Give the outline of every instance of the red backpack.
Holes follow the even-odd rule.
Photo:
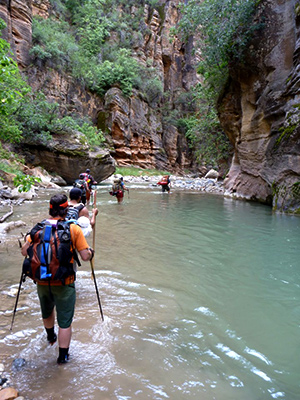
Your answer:
[[[65,285],[65,279],[71,276],[75,276],[75,272],[73,268],[73,258],[80,266],[80,263],[76,252],[72,245],[70,229],[70,222],[66,221],[58,221],[56,225],[51,225],[45,220],[34,226],[30,232],[31,243],[27,251],[28,257],[26,257],[23,263],[23,273],[32,279],[36,282],[49,282],[50,285],[59,282]]]

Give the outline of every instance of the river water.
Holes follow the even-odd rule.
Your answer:
[[[91,278],[89,263],[84,263],[78,272],[77,287],[77,299],[69,364],[60,366],[56,364],[58,346],[48,347],[41,321],[35,286],[29,279],[23,284],[13,330],[9,331],[22,262],[16,239],[21,229],[16,230],[10,241],[1,247],[0,280],[1,305],[0,310],[0,357],[10,381],[26,399],[56,399],[142,400],[147,399],[196,400],[261,400],[274,399],[299,400],[300,396],[300,218],[273,214],[271,209],[263,205],[174,189],[170,195],[161,192],[156,188],[136,184],[130,186],[130,193],[120,205],[108,193],[108,186],[99,186],[97,200],[99,211],[96,227],[96,246],[95,269],[105,320],[101,321],[94,284]],[[43,217],[52,191],[44,191],[38,199],[15,210],[14,219],[19,218],[31,225]],[[26,364],[18,371],[11,367],[15,358],[25,358]]]

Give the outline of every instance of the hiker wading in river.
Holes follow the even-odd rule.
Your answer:
[[[56,307],[57,322],[59,327],[58,332],[59,355],[57,359],[57,364],[62,364],[67,362],[69,358],[69,348],[71,340],[71,326],[74,314],[76,294],[75,289],[75,272],[73,266],[74,260],[80,265],[76,250],[79,252],[80,256],[83,261],[91,261],[94,255],[94,250],[90,248],[86,240],[80,227],[65,220],[68,209],[68,200],[65,194],[54,195],[50,200],[49,218],[36,225],[26,237],[26,240],[21,250],[22,255],[26,257],[23,264],[23,273],[35,281],[37,285],[37,291],[40,303],[43,321],[47,334],[47,340],[51,346],[56,342],[57,338],[54,327],[55,323],[55,313],[54,308]]]

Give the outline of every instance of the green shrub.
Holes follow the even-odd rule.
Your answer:
[[[24,174],[21,172],[17,172],[15,178],[14,176],[13,182],[15,187],[18,187],[18,191],[21,193],[22,192],[28,192],[35,183],[40,182],[41,182],[41,179],[37,177],[33,177],[29,175]]]
[[[136,60],[130,57],[130,52],[126,49],[119,49],[116,60],[112,61],[106,60],[100,64],[92,61],[85,70],[85,82],[87,86],[101,96],[103,96],[108,89],[114,85],[119,85],[125,96],[130,96],[132,91],[133,85],[138,72],[138,64]],[[78,71],[75,76],[79,77]]]
[[[70,67],[70,61],[75,53],[78,51],[78,46],[72,33],[69,24],[64,21],[52,18],[43,19],[39,17],[34,17],[32,25],[32,35],[33,45],[30,51],[30,53],[33,58],[45,61],[52,60],[58,69]]]
[[[53,125],[56,119],[58,119],[58,103],[49,103],[43,93],[31,93],[22,104],[16,112],[16,117],[20,127],[21,127],[24,137],[36,139],[41,142],[46,144],[51,138],[51,133]]]
[[[64,68],[71,72],[72,76],[89,89],[103,96],[108,89],[115,85],[119,86],[126,96],[131,96],[132,88],[145,79],[144,70],[140,69],[138,63],[131,53],[131,49],[134,43],[138,44],[142,39],[141,28],[144,24],[144,5],[149,4],[153,6],[158,1],[142,1],[137,4],[135,1],[109,0],[67,0],[62,5],[62,0],[51,0],[52,5],[56,12],[54,16],[45,20],[37,17],[33,21],[33,46],[30,53],[36,59],[45,62],[51,62],[51,66],[57,69]],[[154,103],[160,98],[162,89],[158,79],[152,79],[153,86],[149,80],[144,86],[143,90],[148,100]],[[65,21],[57,19],[57,10],[61,10]],[[131,12],[134,6],[134,13]]]
[[[22,132],[20,127],[14,116],[17,110],[22,102],[24,97],[31,89],[22,78],[17,65],[10,56],[10,45],[4,40],[0,38],[0,66],[1,70],[0,79],[0,139],[7,141],[15,142],[20,141]],[[6,26],[3,20],[0,17],[0,32]]]
[[[92,125],[90,121],[86,121],[79,119],[75,119],[69,116],[66,116],[54,122],[55,123],[54,128],[56,132],[61,130],[62,131],[67,131],[68,129],[78,131],[84,134],[89,145],[92,148],[99,146],[101,147],[105,142],[105,138],[101,130]]]
[[[101,131],[94,127],[88,119],[83,120],[75,116],[73,117],[69,116],[59,117],[59,107],[57,103],[49,103],[43,93],[32,93],[31,96],[27,96],[27,101],[22,104],[17,111],[16,116],[23,132],[24,137],[35,140],[46,145],[51,138],[53,133],[66,132],[72,133],[72,130],[77,130],[85,135],[88,143],[92,147],[103,145],[105,139]]]
[[[228,139],[222,130],[220,125],[214,104],[212,100],[213,96],[210,89],[200,84],[198,84],[194,91],[195,100],[198,106],[198,112],[187,118],[180,119],[178,125],[184,131],[188,141],[189,145],[194,152],[197,160],[200,164],[204,163],[216,168],[221,160],[228,159],[232,151],[232,147]]]
[[[214,89],[216,99],[228,78],[228,67],[229,63],[238,62],[242,62],[246,50],[254,32],[262,27],[262,23],[254,23],[253,19],[260,0],[249,0],[245,1],[233,0],[204,0],[202,3],[197,0],[190,0],[187,4],[182,6],[182,18],[179,24],[179,31],[185,38],[196,33],[200,38],[199,46],[201,49],[202,60],[198,68],[198,72],[203,75],[208,85]]]

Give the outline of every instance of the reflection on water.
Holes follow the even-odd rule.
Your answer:
[[[98,192],[97,205],[99,209],[95,269],[105,318],[102,324],[93,281],[92,282],[88,263],[84,263],[77,276],[77,300],[71,347],[71,362],[64,366],[56,366],[57,346],[49,347],[42,327],[38,302],[34,284],[30,281],[25,282],[21,295],[13,332],[9,330],[22,258],[13,242],[1,248],[1,283],[0,332],[1,354],[7,370],[13,359],[23,357],[27,363],[20,372],[10,371],[10,379],[27,399],[173,399],[230,400],[299,399],[300,348],[299,343],[299,297],[300,219],[272,214],[270,209],[262,205],[240,202],[191,192],[173,191],[172,195],[162,194],[158,189],[135,185],[121,205],[108,195],[108,188],[101,186]],[[50,194],[46,191],[39,201],[21,206],[19,217],[32,225],[37,219],[41,219]]]

